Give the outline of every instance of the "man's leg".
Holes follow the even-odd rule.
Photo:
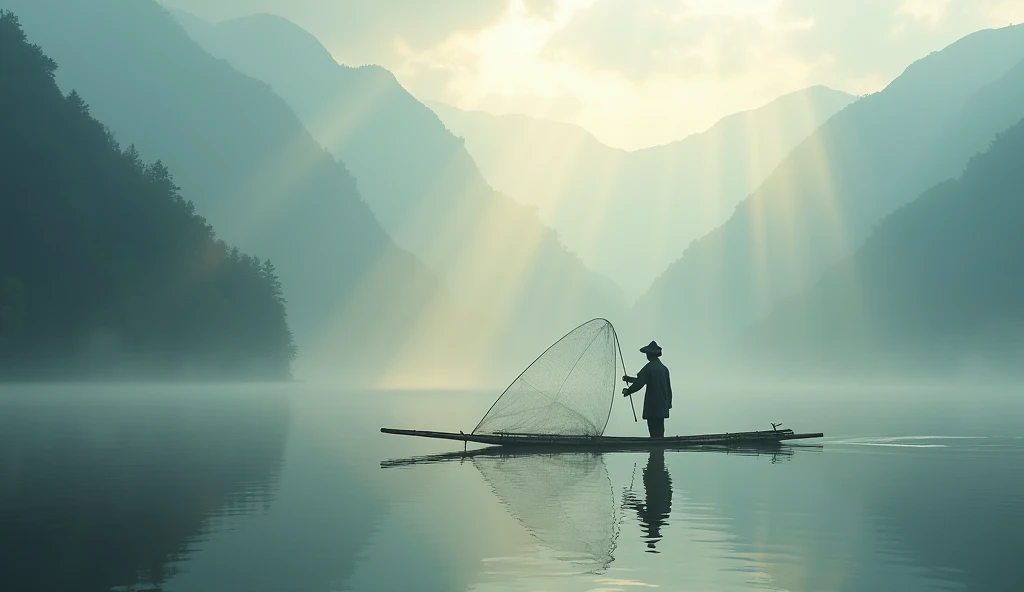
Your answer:
[[[650,437],[655,438],[660,438],[664,437],[664,418],[652,418],[647,420],[648,424]]]

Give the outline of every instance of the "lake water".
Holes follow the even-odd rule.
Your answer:
[[[490,456],[428,462],[416,458],[460,449],[457,443],[380,435],[380,426],[469,431],[499,393],[350,392],[296,385],[251,387],[0,386],[0,591],[146,591],[505,591],[778,590],[823,591],[1024,590],[1024,397],[1017,388],[800,389],[775,392],[680,387],[667,434],[765,429],[771,420],[800,431],[824,431],[827,438],[766,453],[687,452]],[[645,434],[621,398],[615,405],[607,434]]]

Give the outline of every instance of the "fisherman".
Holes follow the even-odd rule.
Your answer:
[[[636,377],[623,376],[623,380],[630,385],[622,390],[623,396],[628,396],[646,386],[642,417],[647,421],[651,438],[664,438],[664,420],[669,417],[669,411],[672,406],[672,393],[668,368],[661,361],[662,349],[655,341],[651,341],[647,346],[642,347],[639,351],[646,354],[648,362],[638,373]]]

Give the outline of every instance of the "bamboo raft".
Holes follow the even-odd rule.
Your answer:
[[[784,441],[819,438],[823,437],[823,433],[795,433],[790,429],[775,429],[761,431],[675,436],[661,438],[610,436],[578,436],[527,434],[477,434],[381,428],[382,433],[473,443],[511,448],[541,447],[549,449],[620,451],[660,449],[679,449],[710,445],[725,446],[777,445]]]

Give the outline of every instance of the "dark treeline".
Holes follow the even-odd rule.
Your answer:
[[[859,252],[832,268],[813,289],[780,305],[775,312],[753,330],[748,342],[760,355],[789,368],[798,363],[828,371],[908,372],[913,370],[959,372],[1019,370],[1024,359],[1024,236],[1020,226],[1024,215],[1024,120],[997,137],[988,151],[973,157],[960,178],[940,183],[882,221]]]
[[[75,92],[63,97],[54,80],[57,65],[39,47],[28,42],[14,13],[0,10],[0,348],[0,378],[55,378],[106,377],[287,378],[295,352],[285,313],[285,300],[272,263],[240,253],[215,238],[213,229],[179,193],[167,168],[159,162],[145,164],[134,147],[122,150],[102,124],[91,117],[85,101]]]

